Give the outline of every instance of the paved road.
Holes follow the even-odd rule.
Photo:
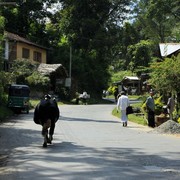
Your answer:
[[[137,180],[142,179],[153,180],[157,179],[176,180],[180,180],[180,138],[169,136],[154,134],[151,129],[131,123],[128,124],[128,127],[123,127],[118,118],[111,115],[111,112],[115,105],[111,105],[66,105],[60,106],[61,113],[61,117],[56,126],[53,144],[44,149],[42,146],[41,127],[32,121],[33,112],[27,115],[26,114],[17,116],[8,122],[0,125],[0,180],[63,180],[84,180],[88,179],[109,180],[113,179],[122,180]]]

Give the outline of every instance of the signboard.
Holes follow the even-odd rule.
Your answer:
[[[66,78],[65,83],[65,87],[71,87],[71,78]]]

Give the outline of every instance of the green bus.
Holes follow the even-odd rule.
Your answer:
[[[10,85],[9,89],[8,100],[8,107],[14,111],[14,112],[19,113],[22,111],[25,111],[28,115],[29,111],[29,98],[30,90],[29,86],[25,85],[15,84],[11,85]]]

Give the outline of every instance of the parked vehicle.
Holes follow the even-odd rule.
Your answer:
[[[8,100],[8,107],[12,109],[15,112],[20,113],[21,111],[25,111],[28,115],[29,111],[29,98],[30,90],[29,86],[25,85],[13,84],[14,85],[10,85],[9,89]]]

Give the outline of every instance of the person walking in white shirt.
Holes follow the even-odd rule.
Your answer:
[[[126,128],[128,119],[126,112],[126,109],[129,105],[129,99],[127,95],[126,97],[126,93],[123,91],[122,90],[121,95],[118,99],[117,104],[117,111],[119,111],[120,109],[121,113],[121,120],[123,124],[123,126],[125,126]]]

